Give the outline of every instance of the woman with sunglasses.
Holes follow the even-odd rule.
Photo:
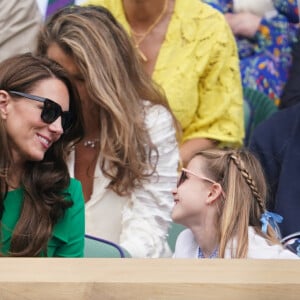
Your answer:
[[[266,184],[261,166],[252,154],[244,150],[206,150],[196,154],[188,164],[187,169],[183,169],[177,187],[173,192],[175,204],[172,214],[173,221],[187,227],[177,238],[174,258],[300,258],[285,248],[280,243],[277,223],[282,221],[280,216],[267,211],[265,206],[266,192]]]
[[[80,101],[66,73],[58,64],[45,58],[36,57],[31,54],[22,54],[5,60],[0,65],[0,198],[1,238],[0,255],[7,256],[37,256],[78,257],[83,256],[84,230],[84,204],[81,186],[78,181],[70,178],[65,159],[72,146],[82,138],[83,132]]]
[[[69,158],[70,174],[82,182],[85,199],[86,233],[118,243],[134,257],[154,257],[171,256],[167,241],[168,228],[171,222],[172,198],[171,190],[176,184],[179,156],[176,138],[175,121],[168,107],[166,99],[143,70],[138,55],[125,31],[107,9],[99,7],[88,7],[72,6],[60,10],[49,19],[38,38],[38,53],[47,56],[61,64],[68,72],[77,86],[83,106],[85,133],[83,141],[76,146]]]

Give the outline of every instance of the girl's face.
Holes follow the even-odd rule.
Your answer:
[[[1,100],[0,104],[1,112],[1,116],[4,121],[7,130],[10,147],[12,151],[15,164],[21,164],[27,161],[38,161],[43,159],[46,151],[60,138],[63,133],[62,123],[62,119],[61,115],[50,124],[45,123],[41,117],[42,110],[44,106],[44,102],[32,100],[25,97],[14,97],[14,94],[8,94],[4,91],[0,91]],[[69,93],[64,83],[56,78],[50,78],[45,80],[38,82],[36,86],[30,93],[30,95],[47,98],[60,105],[62,111],[69,111]],[[3,97],[7,97],[7,101],[3,101]]]
[[[211,198],[213,181],[208,178],[205,173],[205,167],[203,158],[200,156],[195,156],[189,163],[186,170],[181,173],[177,188],[173,190],[174,201],[175,203],[172,213],[172,217],[173,221],[188,227],[199,225],[205,220],[206,214]]]

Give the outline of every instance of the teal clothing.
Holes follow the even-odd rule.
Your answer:
[[[72,200],[73,204],[70,208],[66,209],[64,214],[55,225],[53,229],[53,233],[52,237],[49,241],[47,249],[47,257],[83,257],[85,227],[84,204],[84,200],[82,190],[81,183],[75,179],[71,179],[70,184],[66,191],[71,196],[67,198]],[[23,189],[20,188],[9,192],[4,200],[4,210],[1,222],[1,253],[6,256],[9,250],[12,233],[16,225],[20,215],[23,201]]]

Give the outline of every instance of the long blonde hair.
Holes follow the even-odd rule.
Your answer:
[[[248,151],[244,149],[230,150],[222,150],[214,149],[202,151],[196,154],[204,158],[204,168],[207,176],[220,184],[225,194],[225,198],[220,207],[219,214],[219,218],[217,222],[217,226],[219,233],[219,257],[224,258],[225,254],[226,246],[235,246],[231,248],[231,256],[235,258],[246,258],[248,250],[248,226],[252,226],[258,234],[264,237],[271,243],[279,243],[274,230],[269,225],[265,235],[261,229],[262,224],[260,220],[261,216],[266,210],[266,203],[267,187],[264,174],[261,166],[257,159]],[[230,245],[234,238],[236,245]]]
[[[65,53],[73,58],[86,82],[86,88],[90,98],[99,109],[100,139],[100,150],[101,156],[100,165],[104,174],[111,179],[109,187],[120,195],[128,195],[147,178],[155,172],[158,158],[158,152],[151,140],[144,121],[145,117],[145,98],[152,104],[160,104],[170,111],[165,96],[151,80],[144,70],[137,54],[129,37],[125,31],[108,10],[99,6],[89,6],[85,7],[71,6],[61,10],[52,16],[40,33],[38,40],[38,54],[47,55],[47,49],[52,43],[56,43]]]

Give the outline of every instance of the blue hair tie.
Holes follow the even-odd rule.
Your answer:
[[[283,217],[278,214],[272,212],[266,211],[261,215],[261,216],[260,220],[262,224],[262,232],[266,234],[268,225],[269,225],[273,228],[276,233],[278,238],[280,239],[281,237],[280,229],[279,228],[278,223],[280,223],[283,221]]]

